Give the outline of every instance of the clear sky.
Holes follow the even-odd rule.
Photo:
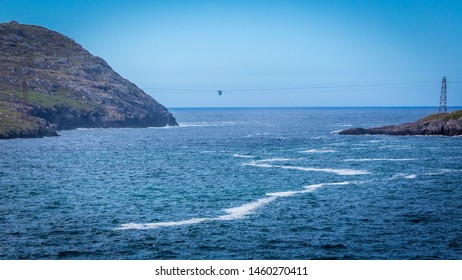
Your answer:
[[[102,57],[120,74],[136,84],[167,107],[246,107],[283,106],[438,106],[442,76],[448,79],[448,106],[462,106],[462,1],[452,0],[385,0],[367,1],[363,0],[247,1],[132,1],[44,0],[40,1],[0,0],[0,22],[15,20],[21,23],[40,25],[59,32],[74,39],[93,54]],[[218,89],[223,89],[223,95],[216,94]]]

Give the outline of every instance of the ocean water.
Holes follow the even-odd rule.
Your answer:
[[[133,129],[80,129],[60,132],[60,137],[37,139],[17,139],[0,141],[0,259],[462,259],[462,137],[445,137],[343,136],[335,133],[343,129],[360,126],[365,127],[413,121],[436,110],[432,108],[293,108],[285,109],[172,109],[180,127]]]

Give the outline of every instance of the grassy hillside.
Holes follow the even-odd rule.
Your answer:
[[[35,107],[39,107],[50,108],[60,106],[65,106],[71,108],[71,109],[89,111],[95,109],[95,106],[82,98],[76,97],[72,95],[65,91],[59,91],[52,94],[41,93],[30,91],[28,93],[28,99],[27,104]],[[3,100],[7,102],[23,103],[23,99],[22,92],[18,90],[0,90],[0,100]]]
[[[30,130],[34,128],[36,124],[35,121],[28,116],[24,113],[18,111],[14,108],[12,108],[11,103],[5,102],[0,100],[0,134],[10,133],[10,131],[23,130]]]
[[[431,121],[442,121],[457,120],[461,118],[462,118],[462,110],[458,110],[458,111],[451,112],[446,114],[440,114],[442,113],[434,114],[430,115],[422,119],[422,121],[426,121],[424,122]]]

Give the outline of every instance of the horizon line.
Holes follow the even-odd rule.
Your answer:
[[[347,109],[352,108],[350,109],[361,108],[378,108],[376,109],[385,108],[419,108],[438,109],[440,106],[234,106],[236,107],[230,106],[214,106],[206,107],[172,106],[165,106],[166,108],[171,109],[295,109],[299,108],[300,109],[304,108],[313,109],[318,109],[329,108],[336,109],[334,108],[343,109]],[[448,106],[447,109],[454,108],[462,108],[462,105],[458,105],[454,106]]]

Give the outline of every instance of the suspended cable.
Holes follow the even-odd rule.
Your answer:
[[[377,87],[400,86],[422,86],[426,85],[435,84],[435,82],[400,82],[398,83],[379,83],[359,84],[321,85],[300,86],[296,87],[280,87],[248,88],[220,88],[219,90],[227,92],[251,92],[274,91],[285,92],[289,91],[312,90],[339,89],[349,89],[362,88]],[[169,92],[206,92],[217,91],[217,89],[209,89],[187,88],[174,88],[152,87],[143,87],[144,90],[166,91]]]

